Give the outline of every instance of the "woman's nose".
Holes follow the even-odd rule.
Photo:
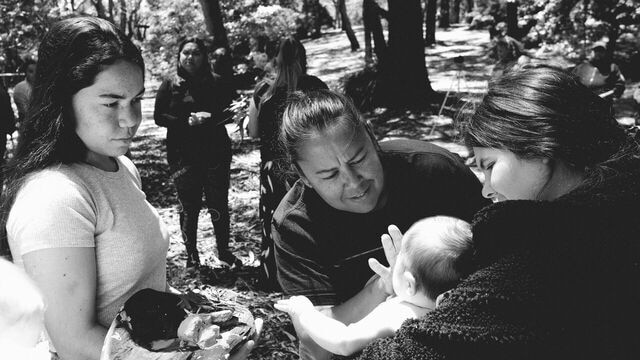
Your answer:
[[[133,127],[138,125],[141,121],[141,110],[136,106],[129,106],[120,113],[119,122],[120,127]]]
[[[347,165],[343,173],[343,180],[346,187],[357,187],[360,185],[362,177],[359,173]]]
[[[493,188],[491,187],[490,183],[490,179],[485,179],[485,181],[483,185],[482,192],[483,197],[487,198],[488,199],[493,199],[495,196],[495,192]]]

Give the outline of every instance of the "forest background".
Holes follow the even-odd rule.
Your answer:
[[[265,319],[265,329],[258,347],[250,357],[254,359],[297,359],[295,333],[286,314],[275,311],[272,304],[283,294],[261,290],[258,278],[260,227],[258,216],[258,142],[245,137],[239,129],[244,121],[253,87],[263,71],[264,59],[274,57],[280,37],[291,35],[303,41],[309,57],[309,72],[327,82],[331,88],[349,94],[373,125],[379,139],[406,137],[427,140],[446,147],[466,159],[470,155],[465,148],[456,144],[453,120],[481,98],[491,73],[491,38],[499,33],[508,34],[520,40],[533,58],[570,67],[587,57],[592,42],[605,40],[608,51],[627,77],[627,91],[615,105],[617,118],[624,126],[633,126],[638,120],[638,104],[631,98],[640,78],[640,0],[246,0],[0,0],[0,71],[4,85],[9,88],[23,78],[18,69],[26,56],[35,56],[40,39],[55,21],[80,14],[96,16],[112,21],[142,49],[147,69],[145,98],[143,102],[143,122],[132,146],[132,157],[142,175],[144,192],[170,228],[171,244],[168,256],[168,275],[171,283],[180,290],[206,289],[248,305],[254,314]],[[205,211],[201,212],[198,232],[200,253],[206,267],[196,272],[184,272],[185,253],[179,233],[175,189],[170,181],[164,143],[166,131],[152,122],[155,91],[161,78],[174,72],[178,42],[191,35],[205,38],[210,52],[223,47],[231,59],[220,71],[233,76],[239,95],[233,105],[234,117],[229,119],[227,127],[233,141],[234,155],[231,176],[230,205],[232,212],[232,250],[243,259],[244,267],[228,270],[216,257],[213,229]],[[365,33],[371,33],[372,41],[366,41]]]

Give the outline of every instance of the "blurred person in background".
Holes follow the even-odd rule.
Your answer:
[[[26,57],[21,67],[21,72],[25,73],[25,79],[17,84],[14,88],[13,97],[15,103],[18,110],[18,115],[19,121],[23,121],[26,115],[33,88],[34,80],[35,82],[36,66],[37,60],[32,57]]]
[[[579,79],[581,83],[603,98],[611,100],[619,98],[623,93],[625,89],[625,79],[620,70],[617,64],[615,64],[607,53],[605,44],[601,42],[597,42],[593,45],[589,59],[576,66],[572,71]]]
[[[202,204],[203,192],[214,229],[219,259],[231,266],[241,266],[242,262],[229,251],[230,231],[230,220],[228,200],[228,194],[230,182],[231,142],[224,124],[228,118],[227,109],[236,93],[228,79],[212,72],[203,40],[196,38],[188,38],[179,45],[177,57],[177,74],[164,80],[158,90],[155,103],[154,118],[157,125],[167,128],[167,154],[172,178],[175,184],[180,205],[180,226],[187,253],[186,268],[195,268],[201,265],[197,245],[198,220]]]
[[[275,276],[275,260],[273,248],[273,239],[271,235],[271,219],[276,208],[295,180],[284,171],[289,166],[283,166],[284,154],[278,145],[278,135],[280,131],[282,119],[282,112],[289,94],[297,90],[304,91],[319,89],[327,89],[327,85],[317,77],[307,74],[307,64],[306,51],[302,43],[292,37],[282,39],[275,61],[275,77],[272,81],[267,79],[256,86],[250,105],[249,112],[248,135],[254,138],[259,137],[260,141],[261,164],[260,169],[260,199],[259,210],[262,227],[261,261],[263,282],[266,287],[274,289],[279,288]]]

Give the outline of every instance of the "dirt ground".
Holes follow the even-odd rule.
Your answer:
[[[132,156],[142,175],[144,190],[149,200],[157,209],[171,232],[171,243],[168,255],[168,276],[172,285],[181,290],[214,286],[227,289],[237,301],[249,306],[255,316],[265,318],[265,326],[259,346],[252,354],[252,359],[297,359],[294,331],[287,316],[273,309],[273,301],[280,298],[281,294],[260,291],[257,287],[257,272],[260,236],[260,225],[258,219],[258,178],[259,154],[256,140],[241,137],[235,124],[226,125],[233,142],[233,155],[230,196],[232,241],[230,245],[233,252],[242,259],[244,266],[239,270],[227,270],[216,257],[214,235],[208,212],[201,211],[198,234],[201,259],[206,267],[199,271],[185,272],[184,267],[186,257],[179,231],[175,189],[169,178],[164,145],[166,130],[155,125],[153,121],[154,94],[149,92],[143,102],[143,121],[133,145]],[[488,31],[471,31],[458,27],[437,33],[438,45],[426,49],[426,60],[432,87],[442,93],[451,92],[454,98],[479,99],[486,88],[492,62],[485,55],[489,46]],[[401,112],[379,109],[364,115],[375,124],[377,134],[381,140],[400,137],[428,140],[445,147],[465,158],[469,156],[468,151],[454,142],[455,137],[451,117],[452,103],[441,109],[437,106],[432,113]],[[305,42],[309,64],[309,73],[318,76],[335,89],[339,88],[339,80],[345,75],[362,69],[364,65],[364,51],[351,52],[346,35],[337,31],[331,31],[319,39]],[[621,123],[633,123],[635,104],[629,101],[632,91],[638,84],[628,84],[627,91],[616,107]],[[464,56],[464,66],[460,69],[452,65],[455,56]],[[361,27],[356,29],[359,39],[363,38]],[[442,110],[442,116],[436,115]],[[154,88],[153,84],[146,88]]]

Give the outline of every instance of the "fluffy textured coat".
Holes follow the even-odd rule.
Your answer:
[[[420,319],[407,321],[394,337],[379,340],[371,344],[360,354],[359,359],[499,359],[578,358],[615,359],[638,358],[640,354],[639,330],[640,318],[640,171],[640,160],[634,159],[616,164],[617,172],[596,185],[581,187],[554,201],[512,201],[490,205],[479,212],[474,219],[474,237],[478,270],[467,278],[455,289],[448,293],[437,310]]]

